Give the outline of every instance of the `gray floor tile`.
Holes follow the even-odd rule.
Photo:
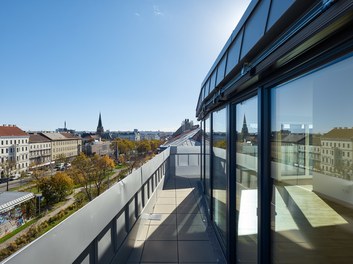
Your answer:
[[[155,226],[151,225],[149,228],[148,234],[147,236],[147,240],[176,240],[177,238],[177,229],[175,225],[163,225]]]
[[[207,226],[203,225],[192,225],[188,226],[178,227],[178,240],[209,240],[208,234],[207,231]]]
[[[140,225],[139,224],[138,229],[136,233],[136,240],[145,240],[146,238],[149,227],[149,225]]]
[[[211,245],[209,241],[178,241],[179,259],[180,262],[200,262],[202,263],[217,262],[217,258]]]
[[[165,204],[169,205],[170,204],[175,205],[176,203],[176,199],[175,197],[171,197],[165,198],[163,197],[159,197],[157,200],[156,204]]]
[[[200,213],[200,212],[199,208],[197,204],[187,205],[179,204],[177,207],[177,213],[180,214],[196,214]]]
[[[176,205],[166,205],[156,204],[153,211],[155,213],[164,213],[168,214],[172,213],[176,213]]]
[[[161,191],[160,193],[158,193],[157,197],[160,198],[160,197],[165,198],[174,197],[172,198],[176,197],[176,194],[174,190],[165,190]]]
[[[140,261],[143,250],[144,245],[144,241],[136,241],[133,249],[132,250],[128,259],[128,263],[139,263]]]
[[[177,226],[179,227],[183,226],[196,225],[203,225],[207,224],[207,223],[204,217],[200,214],[177,214]]]
[[[176,226],[176,214],[158,214],[160,215],[160,219],[158,220],[151,220],[149,224],[152,225],[172,225]]]
[[[142,256],[141,262],[177,262],[178,260],[177,247],[177,241],[146,241]]]

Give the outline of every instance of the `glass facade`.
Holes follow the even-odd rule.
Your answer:
[[[353,53],[353,5],[348,1],[333,1],[253,0],[215,62],[207,76],[207,81],[213,80],[217,71],[216,87],[211,86],[211,94],[199,103],[196,109],[197,117],[209,125],[210,141],[204,140],[205,169],[210,168],[205,174],[206,189],[210,204],[209,208],[214,227],[219,231],[221,245],[229,263],[353,263]],[[223,59],[227,59],[223,74]]]
[[[213,204],[213,218],[214,222],[217,227],[221,237],[224,243],[226,243],[227,223],[227,107],[213,113],[213,117],[212,121],[213,126],[212,133],[212,151],[213,155],[212,160],[212,184],[213,188],[212,192]]]
[[[270,122],[261,128],[269,131],[268,141],[263,142],[263,148],[269,148],[269,161],[264,166],[269,168],[269,174],[258,175],[259,161],[258,147],[260,131],[258,125],[258,116],[261,115],[257,96],[251,98],[213,112],[204,122],[203,152],[205,193],[208,199],[213,221],[226,251],[228,246],[230,218],[229,208],[235,208],[235,251],[236,262],[257,263],[259,259],[259,234],[268,228],[271,252],[270,257],[272,263],[297,263],[295,256],[301,256],[300,263],[349,263],[353,258],[353,190],[353,90],[350,86],[353,82],[353,56],[349,56],[302,76],[277,86],[260,89],[269,91]],[[259,200],[259,189],[267,186],[261,186],[261,177],[270,177],[270,200]],[[268,227],[262,224],[259,218],[259,208],[270,208]],[[230,180],[235,182],[235,190],[228,190],[228,175],[234,175]],[[231,127],[235,127],[235,134],[228,138],[228,132]],[[229,191],[234,194],[234,200],[228,200]],[[228,203],[235,203],[233,207]]]
[[[353,106],[352,102],[353,94],[352,86],[353,80],[353,58],[351,57],[293,81],[272,89],[271,94],[272,105],[271,114],[272,123],[271,128],[271,176],[273,180],[272,211],[272,235],[273,263],[288,263],[288,259],[294,256],[300,256],[300,263],[350,263],[353,258],[353,224],[352,220],[353,190]],[[292,263],[298,263],[294,258]]]
[[[258,154],[257,140],[258,134],[257,107],[257,97],[238,103],[236,106],[236,156],[236,224],[237,228],[236,247],[236,257],[239,262],[253,263],[257,263],[257,240],[258,218],[257,214],[258,200],[257,158]]]
[[[210,176],[211,170],[210,172],[211,166],[211,144],[211,120],[208,116],[205,121],[205,129],[204,146],[205,154],[204,161],[205,159],[204,165],[205,183],[205,196],[206,194],[208,204],[210,205],[211,189]]]

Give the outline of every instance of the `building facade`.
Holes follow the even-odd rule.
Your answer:
[[[69,133],[63,133],[49,132],[47,133],[42,133],[40,134],[47,138],[51,141],[52,150],[51,153],[51,160],[54,161],[59,159],[63,157],[70,158],[72,158],[78,155],[82,150],[82,142],[81,138]]]
[[[132,141],[139,141],[141,140],[140,131],[139,133],[138,129],[134,129],[134,131],[122,131],[117,132],[114,136],[115,137],[123,139],[126,139]]]
[[[30,133],[29,142],[29,158],[30,166],[34,166],[39,167],[43,166],[50,165],[52,154],[52,144],[51,140],[44,136],[39,133]]]
[[[96,155],[102,156],[106,155],[110,156],[114,153],[113,152],[111,148],[111,142],[107,141],[94,141],[96,142],[86,143],[84,146],[84,150],[85,154],[89,155],[93,155],[98,154]]]
[[[230,263],[347,263],[352,260],[353,244],[353,224],[349,217],[353,212],[353,164],[352,160],[353,94],[353,2],[344,0],[311,1],[273,0],[253,0],[210,70],[202,84],[196,111],[203,132],[201,178],[211,218],[224,252]],[[251,139],[244,139],[244,130]],[[245,117],[247,129],[243,129]]]
[[[28,170],[29,164],[29,135],[16,126],[14,125],[4,125],[0,127],[0,168],[1,178],[9,176],[4,174],[11,174],[20,173]]]

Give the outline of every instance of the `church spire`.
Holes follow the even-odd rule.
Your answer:
[[[246,141],[248,136],[249,136],[248,125],[247,127],[246,117],[244,113],[243,126],[241,132],[242,140],[245,141]]]
[[[101,136],[102,136],[103,132],[104,134],[104,129],[102,123],[101,117],[101,113],[99,113],[99,119],[97,128],[97,132],[96,133]]]

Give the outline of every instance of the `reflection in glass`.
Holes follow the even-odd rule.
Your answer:
[[[210,125],[210,118],[208,117],[205,121],[205,140],[204,138],[205,146],[205,190],[208,204],[209,203],[210,204],[211,191],[210,186],[210,147],[211,132]]]
[[[213,146],[212,150],[213,154],[213,172],[212,176],[213,184],[213,218],[215,223],[218,228],[219,232],[224,243],[226,242],[227,220],[226,212],[227,206],[227,200],[226,202],[227,194],[226,190],[227,188],[227,150],[227,115],[226,108],[222,109],[213,113]]]
[[[257,218],[257,196],[258,198],[257,163],[258,150],[257,143],[258,128],[257,111],[257,96],[236,105],[236,192],[236,206],[237,226],[236,257],[238,262],[257,263],[257,227],[258,223]]]
[[[271,92],[272,109],[271,126],[271,175],[273,179],[272,208],[272,232],[273,263],[290,263],[289,259],[294,256],[300,256],[300,263],[351,263],[353,256],[353,158],[353,91],[352,87],[353,79],[353,59],[349,58],[286,84],[273,88]],[[294,257],[292,263],[299,263]]]

